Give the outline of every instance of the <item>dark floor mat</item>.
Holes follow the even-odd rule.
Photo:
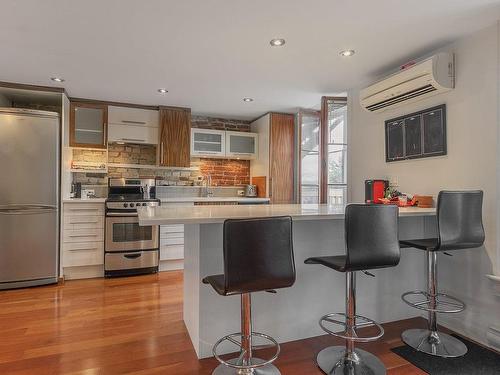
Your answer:
[[[453,335],[466,344],[468,351],[465,356],[457,358],[441,358],[425,354],[414,349],[406,345],[391,349],[392,351],[417,367],[431,375],[500,375],[500,354],[485,348],[456,335]]]

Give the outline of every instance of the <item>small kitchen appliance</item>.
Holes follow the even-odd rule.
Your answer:
[[[385,180],[377,179],[373,179],[371,180],[365,180],[365,203],[381,203],[380,199],[385,197],[385,192],[389,185],[389,181]]]
[[[154,197],[155,179],[121,179],[110,179],[108,187],[108,198],[105,203],[105,257],[104,261],[105,277],[145,274],[158,272],[159,258],[159,225],[139,226],[137,207],[154,207],[160,205],[160,200]]]
[[[245,186],[245,196],[248,197],[256,197],[257,195],[257,186],[252,184],[249,184]]]

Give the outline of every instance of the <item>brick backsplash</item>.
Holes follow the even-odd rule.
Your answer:
[[[213,186],[236,186],[248,184],[250,180],[250,162],[245,160],[207,159],[192,159],[191,164],[192,170],[158,169],[142,168],[114,167],[108,166],[108,175],[89,173],[74,173],[74,182],[79,182],[85,185],[107,185],[107,177],[114,178],[158,178],[168,181],[169,185],[184,184],[196,184],[200,175],[211,174]],[[73,161],[97,162],[106,162],[119,164],[156,165],[156,146],[152,145],[114,144],[109,144],[107,156],[106,151],[79,149],[73,149]],[[250,123],[247,121],[196,116],[192,116],[192,127],[197,128],[238,131],[250,131]]]
[[[207,159],[203,158],[197,162],[193,162],[190,164],[198,167],[201,175],[205,175],[210,174],[212,180],[212,184],[218,186],[236,186],[248,184],[250,183],[250,161],[244,160]]]
[[[191,121],[191,126],[194,128],[212,129],[219,130],[237,131],[241,131],[250,132],[250,123],[249,121],[229,119],[216,118],[200,116],[192,116]]]
[[[156,161],[156,146],[152,145],[144,145],[128,144],[124,145],[116,144],[108,144],[108,159],[109,163],[130,164],[151,165],[155,165]]]

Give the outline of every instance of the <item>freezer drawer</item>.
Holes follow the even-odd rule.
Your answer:
[[[105,271],[113,271],[135,269],[157,267],[159,263],[159,250],[151,250],[147,251],[143,251],[119,253],[105,253]]]

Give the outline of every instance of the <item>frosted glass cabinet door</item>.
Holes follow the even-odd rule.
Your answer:
[[[191,129],[191,156],[214,157],[225,157],[225,132],[219,130],[197,129]]]
[[[75,147],[98,148],[107,148],[107,106],[105,105],[90,103],[84,103],[72,102],[70,106],[70,146]]]
[[[253,133],[241,132],[226,131],[226,157],[241,159],[255,159],[257,156],[258,138],[258,134]]]

